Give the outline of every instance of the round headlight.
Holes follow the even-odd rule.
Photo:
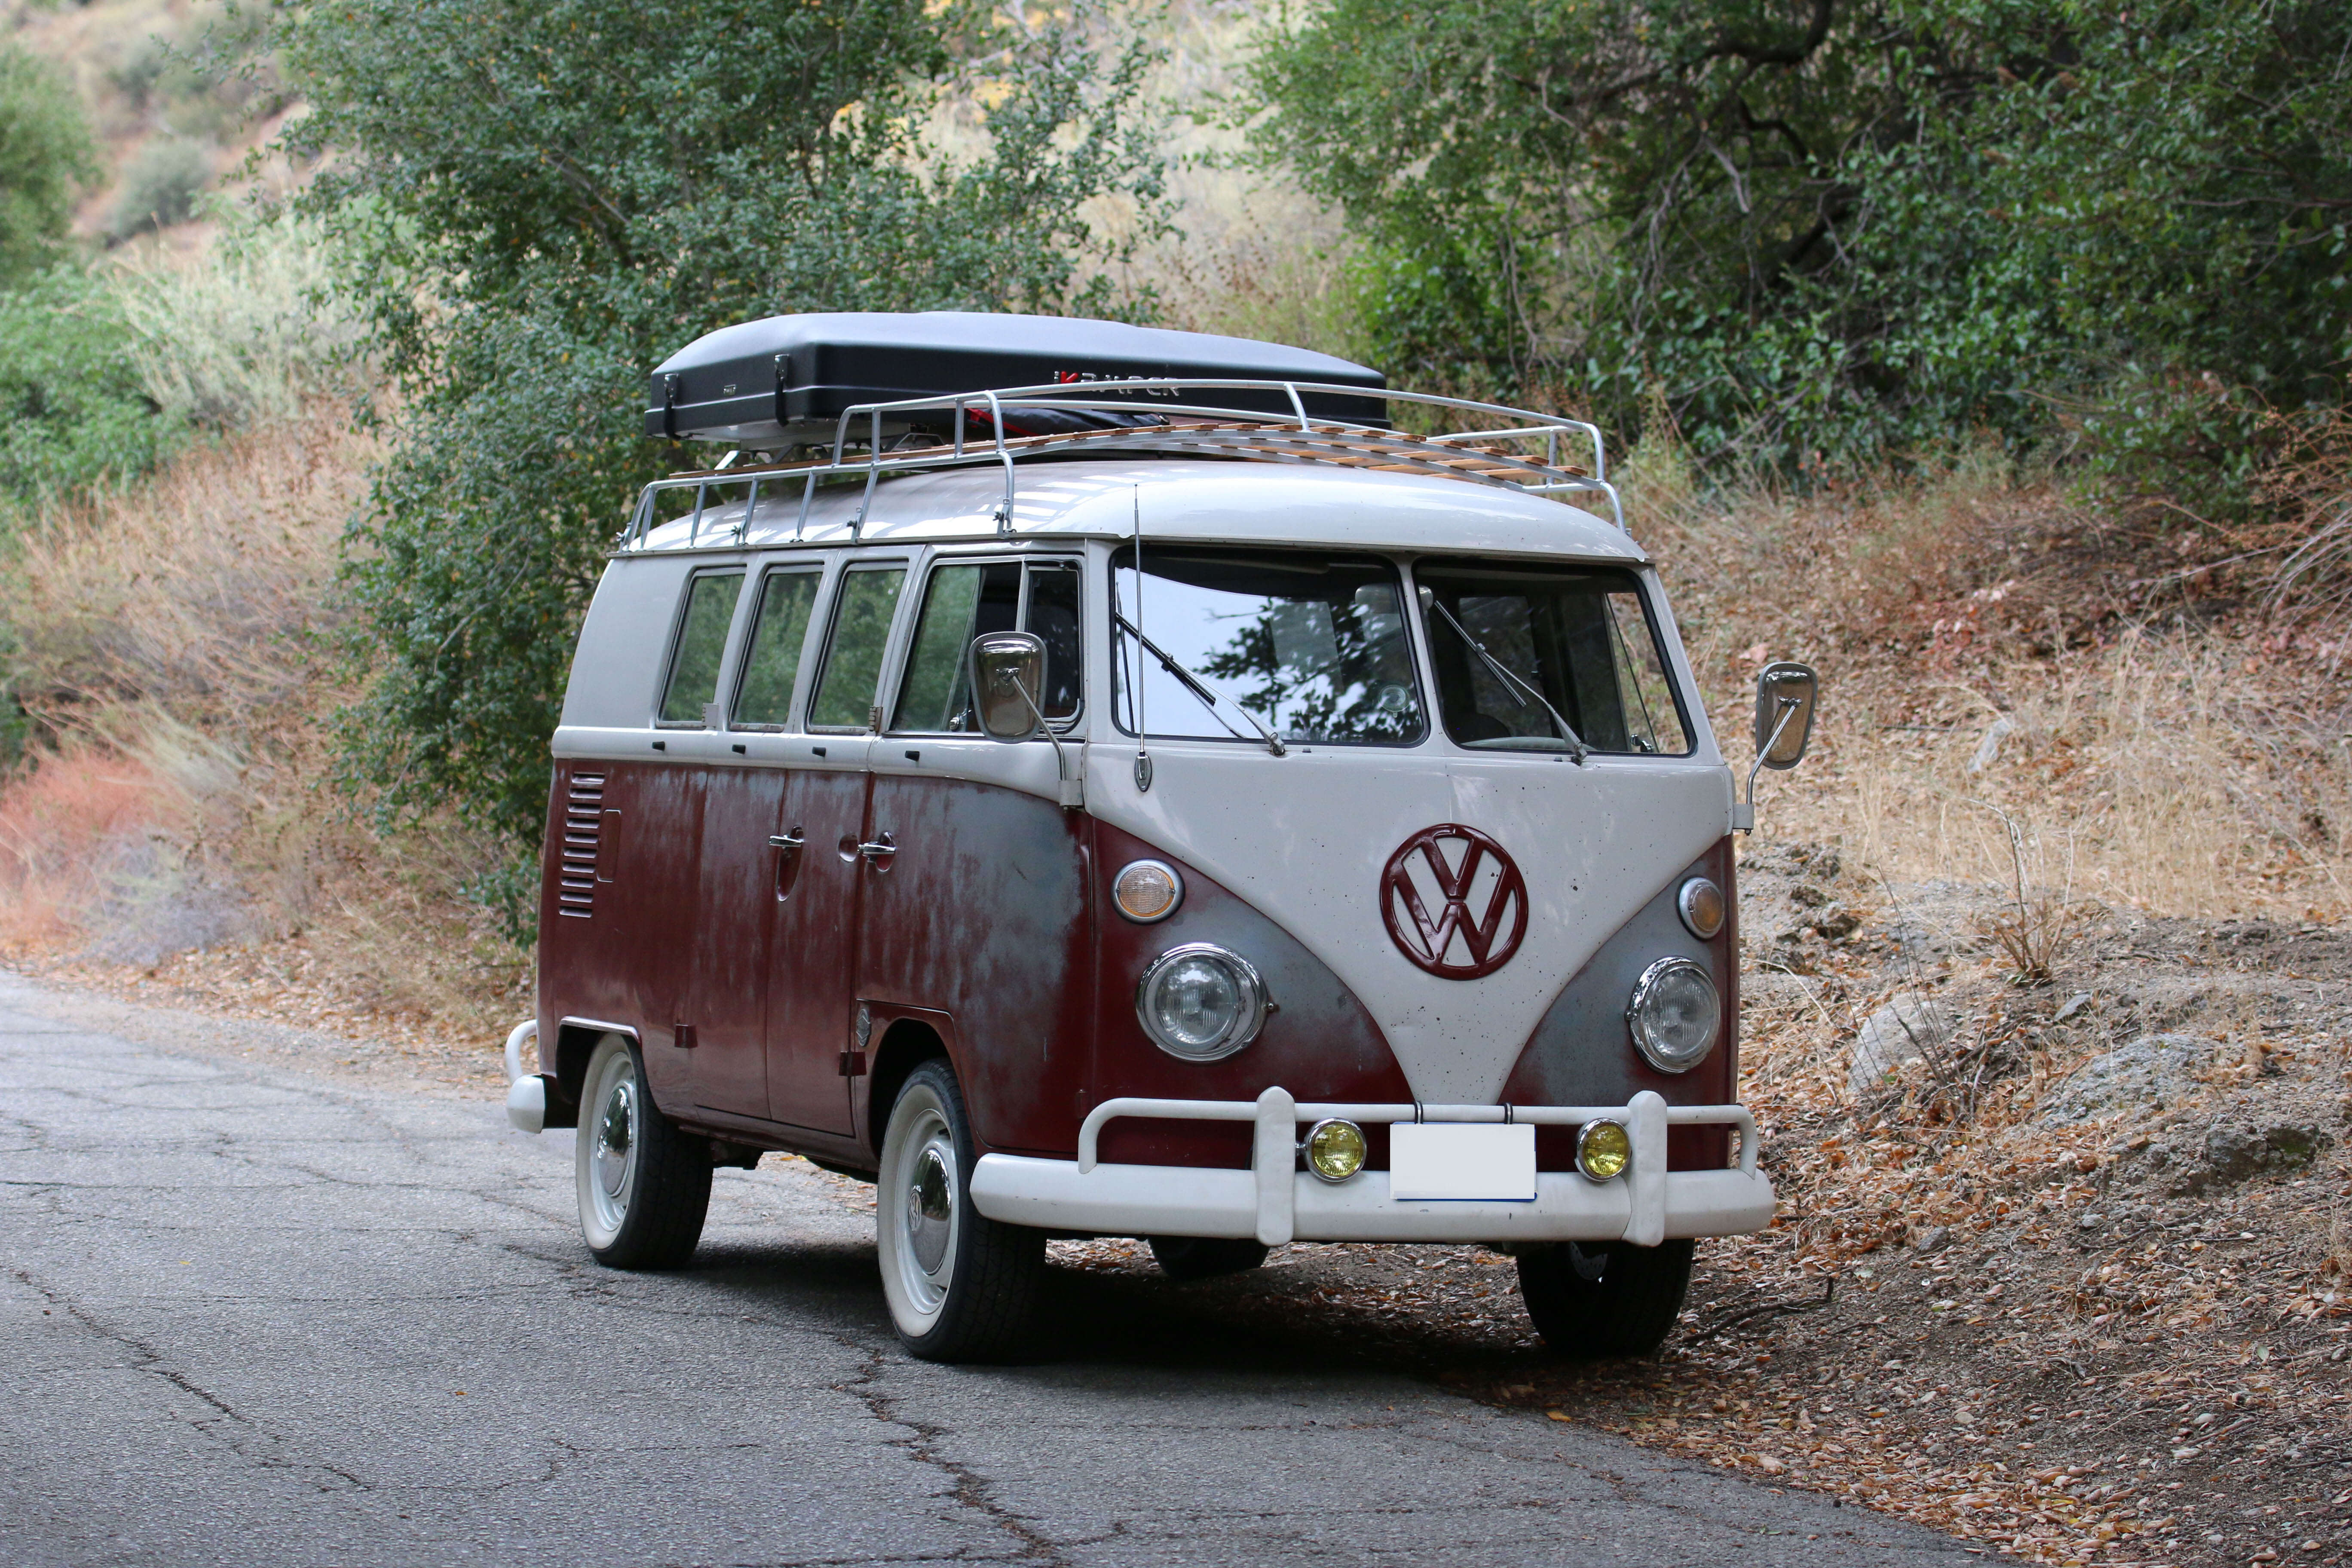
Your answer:
[[[1712,940],[1724,927],[1728,905],[1722,889],[1708,878],[1691,878],[1681,886],[1677,897],[1677,908],[1684,924],[1695,935],[1703,940]]]
[[[1310,1173],[1327,1183],[1339,1184],[1350,1178],[1362,1169],[1368,1148],[1364,1132],[1359,1124],[1341,1119],[1326,1119],[1312,1125],[1305,1142],[1306,1163]]]
[[[1622,1173],[1631,1163],[1632,1148],[1629,1131],[1622,1123],[1604,1118],[1584,1123],[1578,1134],[1575,1153],[1576,1169],[1588,1179],[1597,1183],[1610,1180]]]
[[[1175,1057],[1196,1061],[1217,1060],[1240,1049],[1255,1037],[1263,1023],[1267,1005],[1265,987],[1255,969],[1234,952],[1212,944],[1193,942],[1160,953],[1146,969],[1138,986],[1137,1009],[1142,1026],[1159,1047]]]
[[[1710,1052],[1720,1022],[1721,1005],[1716,987],[1705,968],[1694,960],[1679,956],[1659,960],[1643,972],[1633,991],[1627,1015],[1632,1035],[1643,1056],[1656,1068],[1672,1074],[1686,1071],[1699,1064]]]
[[[1182,899],[1181,879],[1172,867],[1155,859],[1133,861],[1120,869],[1114,881],[1114,902],[1122,916],[1139,923],[1154,923],[1172,914]]]

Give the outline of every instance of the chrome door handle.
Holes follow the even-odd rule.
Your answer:
[[[795,852],[802,848],[804,843],[804,835],[800,829],[796,828],[789,834],[768,836],[768,845],[772,847]]]
[[[898,852],[892,835],[886,832],[877,836],[877,840],[858,843],[856,852],[869,862],[877,864],[887,861]]]

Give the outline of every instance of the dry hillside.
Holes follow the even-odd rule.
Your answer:
[[[1768,657],[1814,659],[1827,689],[1811,759],[1764,784],[1759,832],[1742,846],[1746,1081],[1785,1209],[1767,1235],[1707,1247],[1684,1331],[1654,1363],[1580,1368],[1540,1353],[1496,1256],[1465,1249],[1290,1247],[1262,1275],[1199,1286],[1268,1333],[1359,1343],[1479,1392],[1962,1532],[1993,1553],[2053,1563],[2338,1561],[2352,1542],[2347,1197],[2352,780],[2341,631],[2266,596],[2276,542],[2179,534],[1978,451],[1925,472],[1791,492],[1703,490],[1668,445],[1632,455],[1629,515],[1663,563],[1727,751],[1744,755],[1746,683]],[[446,822],[385,835],[332,783],[335,713],[357,676],[339,654],[338,543],[376,448],[330,399],[194,448],[137,489],[39,520],[0,579],[0,606],[44,746],[0,787],[0,953],[11,966],[162,1004],[281,1019],[356,1043],[319,1064],[495,1086],[498,1033],[528,1005],[530,963],[462,893],[494,851]],[[1286,194],[1189,169],[1185,237],[1153,252],[1150,276],[1179,323],[1348,347],[1332,279],[1337,227]],[[123,168],[155,136],[194,136],[200,115],[142,76],[141,29],[198,26],[198,12],[159,0],[12,13],[37,46],[75,62]],[[1235,16],[1187,10],[1169,90],[1224,82]],[[1063,1246],[1067,1265],[1145,1274],[1133,1247]],[[197,226],[166,246],[201,285],[209,253]]]

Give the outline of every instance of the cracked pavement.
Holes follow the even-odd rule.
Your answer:
[[[871,1213],[800,1164],[719,1172],[696,1268],[637,1276],[595,1267],[576,1238],[570,1133],[528,1138],[506,1129],[501,1105],[356,1086],[240,1057],[237,1024],[173,1017],[168,1028],[0,975],[0,1563],[10,1564],[806,1564],[946,1562],[1071,1564],[1681,1563],[1728,1553],[1759,1564],[1963,1563],[1958,1542],[1799,1492],[1784,1494],[1532,1414],[1476,1405],[1380,1363],[1235,1332],[1201,1295],[1057,1279],[1055,1358],[1023,1367],[950,1368],[909,1361],[891,1336],[874,1268]]]

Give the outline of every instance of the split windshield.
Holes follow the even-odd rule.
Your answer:
[[[1403,618],[1401,580],[1393,564],[1372,558],[1147,542],[1139,582],[1132,547],[1114,560],[1117,706],[1120,728],[1135,733],[1137,682],[1140,677],[1144,720],[1151,735],[1262,741],[1253,719],[1286,742],[1412,744],[1426,733]]]
[[[1415,565],[1444,729],[1454,742],[1470,749],[1575,752],[1578,744],[1598,752],[1681,755],[1691,750],[1661,647],[1646,615],[1638,580],[1631,572],[1606,568],[1552,569],[1424,560]],[[1575,738],[1560,734],[1563,721]]]

